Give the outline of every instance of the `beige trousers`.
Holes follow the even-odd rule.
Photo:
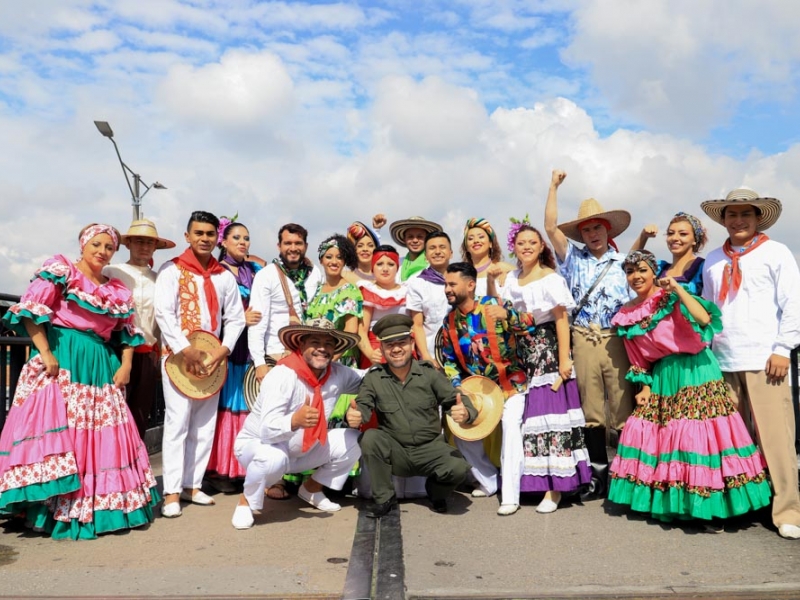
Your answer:
[[[767,464],[774,493],[772,515],[775,527],[785,524],[800,526],[800,494],[798,490],[798,468],[795,447],[795,425],[791,389],[786,378],[779,384],[768,384],[765,371],[723,372],[734,403],[758,444]]]
[[[575,378],[579,388],[587,428],[606,427],[621,430],[633,410],[635,393],[634,386],[624,379],[630,365],[622,339],[605,331],[603,337],[586,335],[582,330],[575,329],[572,336]],[[606,403],[607,401],[610,423],[606,422]]]

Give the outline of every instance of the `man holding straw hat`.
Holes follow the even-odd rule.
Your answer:
[[[608,461],[606,446],[606,426],[620,431],[633,410],[635,390],[625,378],[630,365],[622,340],[612,329],[611,320],[624,303],[632,298],[622,266],[625,256],[618,249],[613,239],[626,230],[631,220],[630,213],[622,210],[605,211],[597,200],[590,198],[581,202],[576,220],[558,225],[557,189],[567,175],[564,171],[554,169],[545,208],[545,229],[555,252],[559,271],[565,278],[577,305],[572,314],[572,338],[574,367],[586,421],[585,440],[591,463],[592,483],[584,499],[603,497],[607,489]],[[611,423],[606,421],[606,403]]]
[[[795,425],[791,391],[788,380],[791,350],[800,344],[800,272],[791,251],[785,245],[770,239],[764,232],[778,220],[783,206],[778,199],[761,196],[753,190],[741,188],[729,193],[726,198],[702,202],[702,209],[714,221],[724,226],[729,235],[723,246],[709,253],[703,268],[703,296],[721,308],[723,329],[714,337],[712,348],[737,408],[751,427],[766,461],[774,492],[772,519],[781,537],[800,540],[800,500],[795,445]]]
[[[359,337],[355,334],[337,330],[332,322],[321,318],[311,320],[305,325],[288,325],[278,331],[280,342],[291,353],[280,360],[265,376],[255,403],[236,439],[233,452],[246,471],[244,489],[232,518],[232,526],[237,529],[248,529],[254,525],[253,511],[263,509],[265,488],[279,481],[287,473],[296,473],[316,469],[313,475],[300,486],[297,496],[323,512],[338,512],[342,507],[328,499],[323,490],[323,486],[340,491],[360,455],[357,430],[346,428],[328,429],[327,422],[340,395],[356,393],[361,381],[361,372],[332,361],[335,355],[340,355],[358,344]]]
[[[434,512],[447,512],[447,497],[465,479],[470,467],[459,451],[448,444],[443,437],[439,409],[448,413],[456,423],[471,423],[478,414],[468,397],[454,389],[447,378],[428,361],[416,361],[412,356],[415,343],[412,333],[413,320],[406,315],[395,314],[382,317],[373,328],[386,363],[372,367],[365,377],[357,398],[351,404],[346,416],[349,427],[357,428],[370,420],[375,411],[379,427],[366,430],[359,441],[365,466],[369,474],[374,502],[366,514],[373,518],[380,518],[398,506],[392,476],[427,476],[426,487]]]
[[[170,240],[159,237],[155,224],[146,218],[132,222],[127,233],[121,236],[120,243],[129,249],[129,260],[123,264],[109,265],[102,270],[106,276],[118,278],[131,290],[136,309],[134,317],[136,326],[141,330],[145,338],[145,344],[134,348],[130,381],[126,388],[126,402],[130,409],[140,435],[144,439],[150,414],[160,377],[159,360],[160,356],[159,345],[160,331],[156,322],[154,308],[156,273],[152,268],[152,259],[156,250],[175,248],[175,243]]]

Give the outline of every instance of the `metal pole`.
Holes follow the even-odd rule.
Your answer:
[[[134,173],[133,176],[134,180],[133,193],[133,220],[135,221],[140,219],[140,205],[141,201],[140,190],[140,176]]]

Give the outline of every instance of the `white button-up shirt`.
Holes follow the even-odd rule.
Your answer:
[[[428,350],[431,357],[435,357],[435,337],[441,327],[450,308],[446,298],[444,285],[433,283],[421,278],[417,274],[407,281],[406,310],[423,313],[423,323]]]
[[[157,273],[148,266],[142,267],[125,263],[106,266],[103,270],[104,275],[121,280],[132,293],[135,309],[134,323],[143,332],[146,344],[150,346],[156,344],[159,339],[160,333],[155,317],[154,301],[155,297],[155,285]]]

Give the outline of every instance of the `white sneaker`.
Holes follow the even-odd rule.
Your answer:
[[[496,513],[501,516],[508,516],[513,514],[519,510],[520,506],[517,504],[501,504]]]
[[[254,523],[254,519],[252,511],[249,506],[243,505],[237,505],[233,514],[231,522],[234,528],[241,530],[253,527]]]
[[[162,516],[168,518],[175,518],[181,516],[182,512],[181,507],[179,501],[174,502],[166,503],[162,505],[161,512]]]
[[[546,514],[551,513],[556,511],[558,507],[557,503],[551,500],[547,499],[543,499],[536,508],[536,512],[542,514]]]
[[[336,512],[342,510],[340,505],[329,500],[322,491],[314,493],[309,492],[304,485],[301,485],[298,490],[298,497],[307,502],[316,508],[325,512]]]
[[[783,524],[779,526],[778,532],[780,536],[787,539],[800,539],[800,527],[796,525],[790,524]]]

